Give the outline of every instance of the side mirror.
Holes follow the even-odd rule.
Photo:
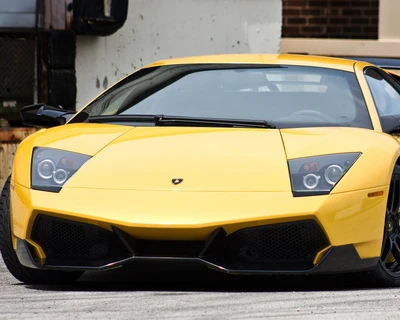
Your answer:
[[[35,104],[21,108],[20,113],[22,120],[23,124],[30,126],[39,127],[51,127],[65,124],[76,112],[75,111],[67,110],[62,109],[62,107],[55,107],[44,104]]]

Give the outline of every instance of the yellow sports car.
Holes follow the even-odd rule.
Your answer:
[[[400,129],[400,88],[397,76],[366,62],[314,56],[243,54],[183,58],[156,62],[126,77],[98,96],[77,113],[42,104],[25,107],[20,114],[27,125],[55,128],[41,129],[24,140],[16,151],[12,174],[2,190],[0,209],[0,249],[9,271],[20,281],[28,283],[57,283],[75,281],[84,271],[113,269],[126,264],[136,267],[155,267],[170,263],[179,263],[188,268],[197,264],[230,274],[310,274],[364,272],[383,285],[400,286],[400,146],[396,136]]]

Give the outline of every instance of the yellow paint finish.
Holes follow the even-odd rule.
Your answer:
[[[33,247],[34,251],[35,258],[38,259],[38,263],[40,264],[44,264],[46,256],[42,248],[37,244],[33,241],[29,239],[26,241]]]
[[[178,129],[169,127],[138,127],[118,138],[89,161],[66,183],[65,187],[72,188],[98,188],[142,190],[161,190],[238,191],[267,191],[278,192],[291,190],[288,168],[279,130],[253,129],[212,128],[198,128],[182,127]],[[182,178],[183,182],[177,186],[172,183],[173,178]]]
[[[15,235],[19,235],[23,234],[25,239],[27,227],[32,227],[29,223],[31,217],[33,205],[31,199],[31,189],[22,186],[18,184],[14,181],[11,182],[15,187],[10,189],[10,197],[11,221],[12,221],[11,225],[12,233]],[[14,247],[16,247],[16,243],[14,243]]]
[[[246,64],[268,64],[289,65],[306,66],[330,68],[348,71],[353,71],[353,66],[355,61],[337,58],[325,57],[320,56],[300,55],[276,54],[225,54],[221,55],[212,55],[188,57],[163,60],[153,63],[147,66],[148,67],[182,64],[208,64],[212,63],[231,64],[237,63]]]
[[[361,258],[372,258],[377,256],[376,254],[377,252],[381,253],[382,243],[382,239],[376,239],[374,240],[368,241],[360,243],[355,244],[355,248]],[[382,236],[383,234],[383,229],[382,231]],[[367,232],[367,229],[364,230]]]
[[[333,194],[388,185],[392,174],[392,169],[400,154],[399,144],[397,140],[389,135],[365,129],[351,128],[302,128],[298,129],[285,129],[281,131],[288,159],[292,159],[318,155],[353,152],[361,152],[362,154],[355,163],[334,188],[331,193]]]
[[[318,264],[325,255],[329,250],[331,247],[332,246],[328,246],[317,253],[313,261],[314,266],[315,265]]]
[[[379,256],[381,247],[377,248],[374,241],[382,242],[386,209],[387,195],[388,187],[382,188],[375,188],[364,190],[327,195],[324,205],[316,214],[321,224],[324,228],[330,240],[332,245],[341,245],[349,243],[357,244],[358,243],[365,243],[365,246],[369,246],[370,251],[365,250],[359,253],[362,258]],[[385,197],[368,198],[368,193],[384,189]],[[348,240],[353,239],[353,241]]]
[[[18,183],[26,187],[30,187],[30,176],[31,160],[33,147],[38,146],[58,149],[90,155],[94,155],[106,145],[124,133],[132,129],[132,127],[103,124],[72,124],[48,129],[43,129],[27,137],[19,146],[17,150],[13,166],[13,179]]]
[[[106,124],[85,124],[72,124],[65,126],[50,128],[37,133],[36,135],[31,136],[35,146],[44,146],[49,148],[62,149],[68,151],[86,154],[89,155],[93,155],[106,145],[124,133],[132,129],[132,127],[126,126],[121,126]]]

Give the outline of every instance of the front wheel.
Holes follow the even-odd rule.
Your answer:
[[[6,182],[3,188],[0,199],[0,250],[5,264],[9,271],[14,277],[22,282],[29,284],[65,284],[75,282],[84,272],[68,272],[48,270],[43,270],[28,268],[24,266],[20,263],[14,250],[12,244],[10,221],[10,176]]]
[[[385,286],[394,287],[400,286],[400,215],[399,211],[400,203],[400,166],[396,165],[394,169],[390,185],[386,211],[383,240],[380,260],[375,269],[371,274],[373,281]]]

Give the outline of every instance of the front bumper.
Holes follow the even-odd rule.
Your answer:
[[[106,271],[129,263],[136,267],[136,263],[144,263],[149,267],[168,263],[199,264],[220,272],[239,275],[262,274],[311,274],[334,273],[360,271],[374,268],[380,258],[361,259],[353,245],[331,247],[321,229],[315,221],[311,220],[242,229],[228,236],[223,228],[218,228],[204,241],[156,241],[136,239],[114,227],[112,233],[96,226],[49,217],[39,216],[33,230],[33,238],[46,252],[47,256],[43,264],[35,257],[34,248],[29,242],[17,238],[17,256],[21,263],[28,267],[38,269],[57,270]],[[315,256],[322,253],[323,257],[314,265]],[[66,228],[72,231],[70,235],[63,234]]]
[[[199,263],[223,272],[243,274],[256,273],[283,273],[344,272],[374,268],[380,255],[388,187],[377,188],[324,196],[293,198],[292,193],[234,192],[191,192],[79,189],[65,188],[58,194],[43,192],[27,189],[14,183],[11,193],[13,224],[12,229],[15,239],[14,246],[22,263],[30,267],[49,269],[82,270],[102,270],[116,267],[129,262],[143,261],[160,263],[170,261]],[[67,256],[72,252],[59,252],[67,258],[62,260],[34,234],[34,226],[40,216],[46,216],[100,228],[117,236],[119,245],[111,247],[115,254],[93,264],[87,263],[84,257]],[[272,249],[284,254],[265,258],[262,262],[246,259],[232,259],[232,253],[227,257],[221,249],[212,254],[203,252],[210,243],[219,243],[209,240],[217,234],[228,238],[247,228],[259,228],[300,223],[311,221],[316,224],[327,242],[321,241],[305,253],[302,250],[305,234],[300,233],[300,238],[288,236],[278,236],[275,241],[266,239],[267,243],[275,243]],[[169,241],[197,243],[201,250],[197,252],[183,253],[153,252],[144,254],[136,252],[135,240],[160,242],[159,247]],[[384,196],[372,197],[367,196],[376,191],[384,191]],[[93,250],[102,252],[102,245],[97,245]],[[296,251],[304,253],[296,259]],[[253,243],[260,242],[257,236]],[[259,248],[254,255],[259,256]],[[294,249],[286,251],[292,245]]]

